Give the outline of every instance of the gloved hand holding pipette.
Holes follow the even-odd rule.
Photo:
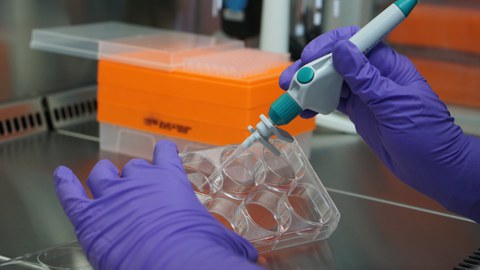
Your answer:
[[[310,43],[303,51],[301,59],[285,71],[280,80],[281,87],[288,91],[272,104],[269,113],[269,121],[262,120],[257,131],[249,138],[258,137],[260,142],[268,145],[268,139],[273,133],[275,126],[288,123],[298,115],[312,116],[316,113],[328,114],[336,108],[348,115],[354,123],[358,132],[377,154],[398,177],[418,190],[441,202],[447,208],[480,222],[480,139],[468,136],[455,124],[447,109],[409,60],[393,51],[382,43],[375,47],[377,43],[407,17],[418,2],[414,0],[398,0],[361,29],[355,28],[342,28],[319,37]],[[270,126],[274,127],[269,129],[262,126]],[[363,53],[369,53],[367,58]]]
[[[342,90],[338,110],[348,115],[354,124],[358,133],[395,175],[406,183],[440,202],[448,209],[480,222],[480,139],[463,133],[460,127],[456,125],[447,108],[434,92],[408,59],[382,43],[378,44],[366,57],[356,46],[347,40],[359,30],[355,27],[346,27],[325,34],[314,40],[304,48],[301,59],[285,70],[280,79],[280,84],[283,89],[287,90],[296,71],[304,65],[328,53],[333,52],[333,63],[335,68],[345,80]],[[301,116],[311,117],[317,113],[306,111]]]
[[[106,160],[99,161],[92,170],[87,181],[94,198],[89,200],[83,187],[72,171],[64,167],[58,167],[54,174],[56,192],[67,215],[74,226],[79,241],[92,265],[96,269],[261,269],[255,263],[258,258],[257,251],[247,240],[227,229],[212,216],[196,197],[184,171],[182,163],[174,143],[167,141],[161,141],[156,145],[152,163],[139,159],[134,159],[127,163],[120,174],[117,168],[110,162]]]
[[[343,80],[341,76],[335,69],[333,64],[331,51],[325,51],[323,54],[302,63],[295,75],[291,76],[287,91],[271,104],[268,114],[269,118],[261,116],[261,120],[256,126],[256,131],[253,127],[249,127],[249,131],[253,134],[242,143],[243,148],[247,148],[255,142],[258,141],[275,153],[279,153],[269,142],[269,138],[274,135],[286,141],[292,141],[290,134],[277,127],[289,123],[303,111],[307,110],[311,110],[317,113],[329,114],[338,106]],[[417,4],[418,0],[397,0],[374,18],[369,23],[349,37],[349,41],[363,53],[367,53],[387,35],[391,31],[404,20],[405,20]]]

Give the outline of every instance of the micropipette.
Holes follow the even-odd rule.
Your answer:
[[[279,156],[280,152],[269,142],[270,137],[275,135],[280,139],[290,142],[293,141],[293,137],[285,131],[277,127],[289,123],[304,110],[308,109],[323,114],[328,114],[335,110],[339,103],[341,89],[343,81],[342,77],[338,74],[333,65],[332,54],[330,53],[305,65],[296,72],[286,93],[282,94],[271,106],[268,114],[270,118],[260,115],[261,121],[256,125],[256,129],[251,126],[247,127],[252,134],[241,144],[241,149],[246,149],[254,143],[258,141],[271,151]],[[392,30],[398,25],[407,17],[418,2],[418,0],[398,0],[383,11],[353,36],[349,40],[363,52],[367,53],[376,45]]]

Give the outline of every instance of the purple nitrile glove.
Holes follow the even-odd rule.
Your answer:
[[[71,170],[65,167],[58,167],[54,174],[56,192],[67,215],[74,226],[79,241],[94,269],[260,269],[255,263],[259,258],[255,248],[246,240],[225,227],[215,219],[197,199],[187,178],[175,144],[169,141],[160,141],[155,148],[152,163],[139,159],[132,159],[124,167],[120,176],[116,167],[108,160],[100,160],[92,170],[86,182],[95,198],[89,199],[83,187]]]
[[[426,81],[406,57],[397,53],[383,43],[379,44],[366,56],[352,43],[347,40],[359,30],[355,27],[345,27],[325,34],[317,38],[305,47],[301,59],[285,70],[280,79],[280,84],[283,89],[287,89],[294,74],[301,66],[330,52],[333,54],[334,67],[345,80],[338,109],[349,117],[355,125],[357,132],[397,177],[406,183],[443,204],[446,208],[480,222],[480,138],[466,135],[454,121],[445,105],[432,90]],[[302,116],[314,116],[314,112],[305,112]]]

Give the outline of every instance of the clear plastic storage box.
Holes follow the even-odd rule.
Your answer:
[[[130,65],[160,69],[169,70],[183,66],[183,58],[227,50],[244,48],[243,42],[230,39],[161,29],[118,22],[102,22],[98,23],[40,29],[34,29],[32,33],[31,48],[41,50],[93,59],[106,59]]]
[[[111,152],[120,153],[125,155],[147,159],[151,159],[156,142],[160,140],[171,140],[176,143],[180,152],[184,152],[211,148],[217,146],[210,144],[197,142],[150,132],[143,131],[123,126],[106,123],[100,123],[100,149]],[[304,132],[294,136],[308,158],[310,157],[311,145],[311,138],[313,135],[311,131]]]

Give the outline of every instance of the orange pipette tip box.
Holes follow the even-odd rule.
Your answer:
[[[141,67],[100,60],[98,70],[98,82],[100,86],[104,85],[116,86],[128,89],[136,89],[132,94],[140,94],[140,92],[146,92],[158,95],[182,98],[197,101],[224,105],[241,108],[253,108],[272,103],[282,90],[278,87],[278,79],[281,73],[289,64],[288,62],[271,69],[261,74],[255,75],[240,79],[200,74],[183,70],[171,71],[157,70]]]
[[[106,103],[99,103],[98,112],[98,121],[123,126],[140,130],[179,138],[216,145],[220,145],[240,143],[249,135],[247,126],[243,127],[234,128],[199,122],[193,120],[176,118],[165,113],[157,113],[139,109],[134,109]],[[288,125],[282,127],[293,135],[311,131],[316,127],[313,119],[305,119],[297,118]],[[255,125],[259,120],[258,118],[255,122],[251,122],[250,125]]]
[[[260,114],[267,114],[270,106],[269,103],[252,109],[248,109],[218,104],[197,101],[193,100],[155,94],[151,92],[142,92],[103,84],[98,85],[98,100],[100,104],[109,104],[114,105],[147,111],[154,113],[159,113],[181,119],[187,119],[198,122],[235,128],[246,127],[256,121],[258,122]],[[272,103],[283,91],[278,91],[277,95],[271,97]]]

